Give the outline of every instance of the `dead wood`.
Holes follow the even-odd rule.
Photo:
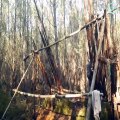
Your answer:
[[[99,42],[98,53],[97,51],[96,57],[94,69],[92,81],[90,89],[90,91],[91,93],[94,89],[96,78],[98,67],[98,62],[99,56],[101,51],[103,38],[105,25],[103,20],[102,24],[103,23],[101,27],[99,38],[98,37]],[[87,107],[86,120],[89,120],[90,116],[91,104],[92,100],[91,97],[89,97]]]

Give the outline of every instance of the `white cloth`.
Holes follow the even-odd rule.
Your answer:
[[[92,93],[92,104],[94,115],[95,120],[100,120],[99,115],[99,114],[101,111],[101,105],[100,92],[98,90],[94,90]]]

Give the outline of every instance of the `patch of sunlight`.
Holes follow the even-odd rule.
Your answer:
[[[77,116],[79,117],[76,117],[76,120],[85,120],[85,115],[86,111],[85,107],[84,107],[80,109]]]
[[[71,115],[71,111],[69,107],[68,106],[64,106],[63,110],[63,114],[67,115]]]

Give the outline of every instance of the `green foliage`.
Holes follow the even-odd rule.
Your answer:
[[[49,108],[50,106],[50,104],[51,100],[49,99],[44,99],[41,106],[45,108]]]
[[[24,107],[22,105],[20,106],[21,105],[18,106],[14,105],[16,106],[11,106],[10,109],[9,109],[7,114],[6,117],[8,120],[19,120],[17,119],[22,120],[24,118],[26,118],[26,116],[23,116],[23,115],[25,111]]]
[[[2,91],[0,89],[0,117],[1,117],[4,111],[7,106],[9,101],[9,97]]]
[[[71,103],[66,99],[59,99],[56,101],[56,105],[54,111],[59,113],[67,115],[71,115],[71,107],[70,109]]]
[[[6,119],[9,120],[25,120],[23,119],[28,120],[26,119],[27,117],[26,118],[27,114],[29,114],[30,117],[30,113],[26,113],[25,114],[26,110],[25,112],[27,105],[26,103],[22,103],[19,101],[18,103],[16,100],[15,104],[12,103],[5,116]],[[0,90],[0,119],[2,117],[3,113],[5,110],[10,100],[10,98],[7,94]]]

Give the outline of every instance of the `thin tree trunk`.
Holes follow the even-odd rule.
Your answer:
[[[10,13],[9,15],[10,11],[9,4],[9,0],[8,1],[8,33],[9,43],[10,45],[10,23],[9,25],[10,21],[10,17],[9,19]]]
[[[16,48],[16,14],[17,4],[17,0],[15,0],[15,7],[14,16],[15,14],[14,19],[14,31],[13,44],[13,62],[12,60],[13,64],[12,68],[13,66],[12,70],[13,69],[12,85],[12,87],[16,87],[16,84],[15,73],[16,75],[15,70],[15,64],[16,58],[15,60]]]
[[[67,62],[67,58],[66,60],[67,56],[67,46],[66,41],[65,39],[64,50],[64,69],[66,69],[67,65],[66,66]],[[63,4],[64,14],[64,37],[66,34],[66,27],[65,23],[66,25],[66,21],[65,14],[66,16],[65,10],[66,12],[66,5],[65,7],[66,3],[66,0],[63,0]]]
[[[1,17],[0,23],[1,21],[0,30],[0,38],[2,35],[2,0],[1,1],[1,10],[0,8],[1,12],[0,19]]]
[[[56,7],[57,9],[56,3],[57,5],[56,0],[53,0],[53,14],[54,28],[54,32],[55,38],[55,42],[58,41],[57,30],[57,21],[56,14],[57,16],[56,11]],[[56,44],[56,49],[55,47],[56,54],[56,58],[57,64],[59,67],[59,57],[58,48],[58,44]]]

